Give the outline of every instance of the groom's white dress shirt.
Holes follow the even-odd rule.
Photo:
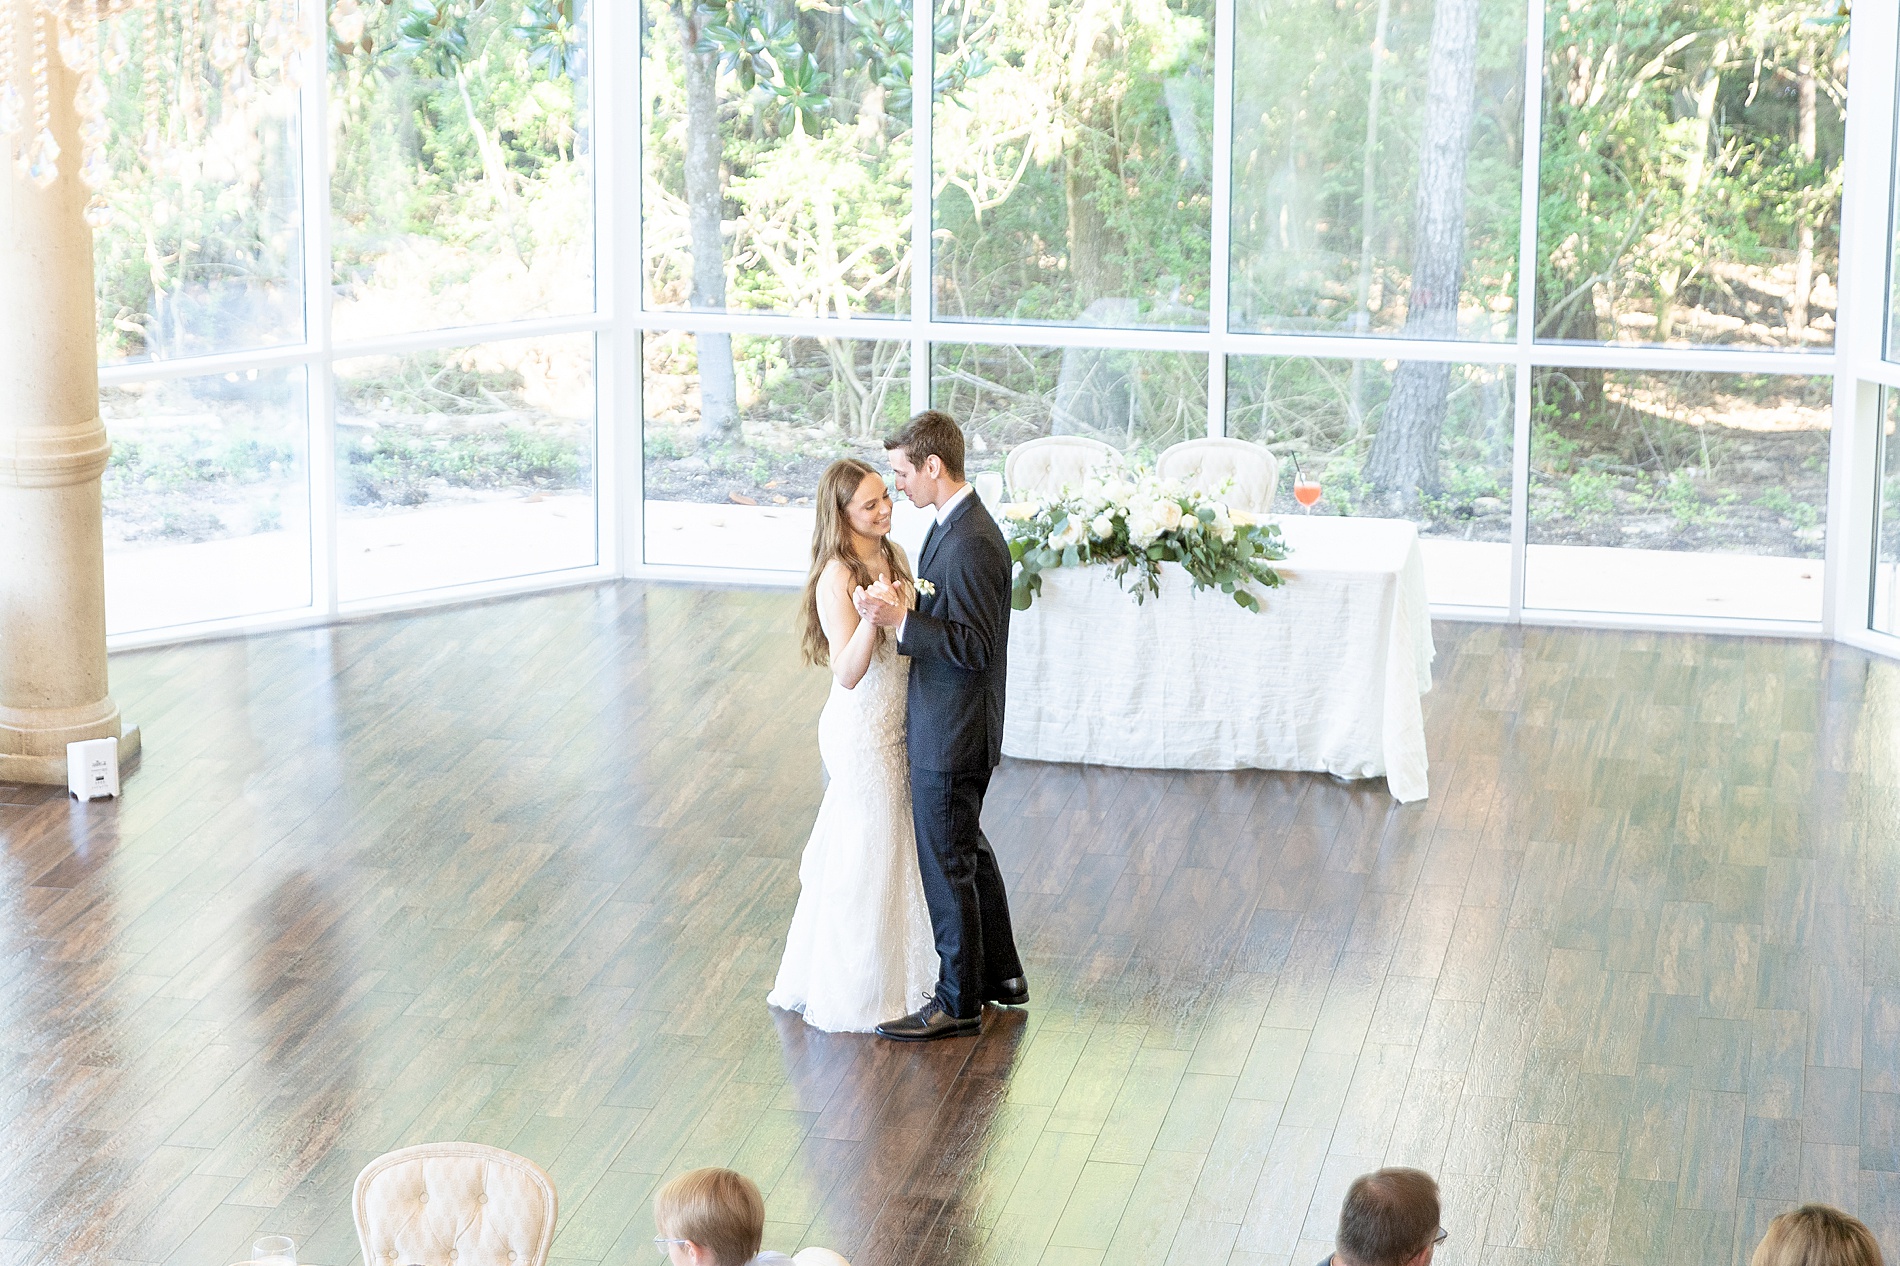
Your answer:
[[[952,509],[974,494],[974,484],[966,482],[947,502],[937,508],[936,518],[931,529],[932,533],[946,520]],[[907,613],[901,620],[896,629],[896,641],[901,643],[908,620]],[[917,563],[921,566],[921,553]]]

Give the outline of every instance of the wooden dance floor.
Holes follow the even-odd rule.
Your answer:
[[[294,1235],[305,1263],[355,1261],[350,1182],[372,1156],[420,1140],[474,1139],[524,1153],[552,1171],[562,1203],[557,1262],[650,1263],[654,1185],[690,1165],[736,1166],[768,1192],[770,1248],[826,1243],[863,1265],[961,1263],[1311,1264],[1326,1253],[1343,1185],[1381,1162],[1424,1165],[1445,1185],[1446,1264],[1744,1263],[1768,1216],[1802,1198],[1854,1209],[1900,1253],[1900,666],[1813,643],[1439,624],[1437,686],[1427,700],[1433,797],[1398,808],[1382,786],[1291,774],[1190,775],[1008,763],[997,775],[985,820],[1005,866],[1035,998],[1026,1012],[992,1012],[982,1038],[913,1048],[814,1033],[765,1006],[821,786],[813,729],[828,678],[796,665],[792,593],[621,584],[320,629],[117,656],[114,692],[147,741],[122,801],[80,805],[51,790],[0,785],[0,1262],[231,1263],[263,1232]]]

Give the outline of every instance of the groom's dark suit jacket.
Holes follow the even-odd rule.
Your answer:
[[[986,771],[1000,763],[1005,701],[1005,673],[1013,564],[1002,531],[973,490],[934,526],[917,563],[916,574],[935,585],[935,594],[919,595],[917,608],[908,615],[898,650],[912,659],[908,691],[907,738],[910,764],[921,769],[950,773]]]

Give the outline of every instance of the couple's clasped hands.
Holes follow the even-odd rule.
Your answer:
[[[858,586],[853,590],[853,603],[861,618],[877,627],[895,629],[902,621],[910,606],[908,586],[898,586],[881,578],[870,587]]]

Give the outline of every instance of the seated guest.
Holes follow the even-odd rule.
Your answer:
[[[792,1257],[761,1249],[765,1217],[764,1201],[757,1185],[736,1171],[720,1168],[699,1168],[675,1177],[659,1189],[654,1200],[655,1242],[675,1266],[850,1266],[843,1258],[827,1249],[809,1248]]]
[[[1828,1205],[1809,1204],[1774,1218],[1752,1256],[1750,1266],[1883,1266],[1881,1251],[1870,1229],[1858,1219]]]
[[[1334,1253],[1320,1266],[1429,1266],[1437,1244],[1447,1236],[1440,1224],[1440,1205],[1437,1185],[1431,1176],[1414,1168],[1393,1167],[1360,1176],[1349,1186],[1341,1212]]]

